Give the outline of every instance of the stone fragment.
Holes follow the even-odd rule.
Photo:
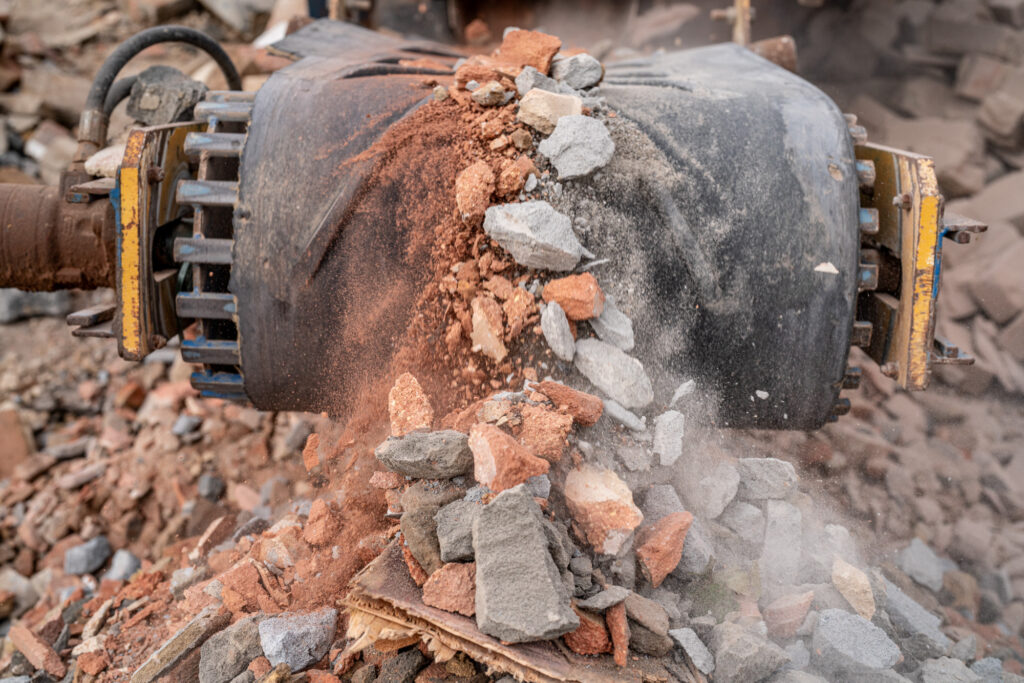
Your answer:
[[[542,333],[548,345],[557,358],[570,363],[575,355],[575,341],[566,315],[560,305],[556,301],[544,306],[540,320]]]
[[[645,578],[656,588],[678,565],[681,559],[687,534],[693,521],[693,515],[688,512],[677,512],[668,515],[645,527],[638,533],[636,541],[636,556]]]
[[[941,559],[926,545],[918,538],[914,538],[911,542],[899,555],[899,565],[901,570],[917,582],[934,592],[939,592],[942,588],[944,568]]]
[[[482,632],[507,642],[522,642],[551,639],[577,629],[580,621],[571,608],[567,589],[548,549],[548,540],[539,506],[523,488],[515,488],[501,493],[481,510],[473,524],[473,541],[476,566],[476,622]]]
[[[211,606],[201,612],[172,636],[145,661],[131,676],[131,683],[151,683],[170,671],[198,648],[211,636],[225,627],[230,622],[230,613]]]
[[[812,641],[812,659],[816,667],[833,676],[854,674],[863,675],[891,668],[901,659],[900,649],[888,637],[884,631],[862,617],[837,609],[826,609],[819,614]]]
[[[200,476],[197,485],[197,492],[199,496],[212,502],[217,502],[224,494],[226,487],[224,480],[217,476],[209,474],[204,474]]]
[[[652,385],[640,361],[628,356],[619,349],[604,342],[594,339],[582,339],[576,343],[575,367],[593,384],[612,399],[628,409],[640,409],[650,404],[654,398]]]
[[[706,573],[711,566],[714,558],[713,550],[710,544],[706,539],[701,522],[695,519],[687,535],[687,539],[683,549],[682,557],[679,564],[672,575],[687,580]]]
[[[478,104],[482,106],[497,106],[503,104],[505,100],[505,92],[501,84],[496,81],[490,81],[474,89],[471,95],[472,99]]]
[[[687,655],[697,669],[703,674],[708,675],[714,671],[715,665],[714,657],[692,628],[681,628],[668,631],[669,635]]]
[[[883,578],[883,584],[885,588],[886,603],[885,608],[895,626],[910,636],[920,635],[941,652],[946,652],[952,646],[952,642],[940,631],[941,619],[929,612],[923,607],[908,596],[894,584]]]
[[[809,610],[814,597],[814,591],[810,591],[803,593],[793,593],[779,597],[766,606],[763,611],[764,620],[770,637],[777,640],[787,640],[793,637],[803,622]]]
[[[471,226],[478,226],[483,219],[487,210],[496,187],[496,181],[493,170],[485,161],[477,161],[458,174],[455,184],[456,204],[463,222]]]
[[[113,580],[128,581],[131,577],[141,566],[141,560],[128,550],[124,549],[118,549],[114,554],[111,560],[110,565],[106,572],[100,577],[104,580]]]
[[[428,575],[438,570],[442,565],[439,544],[434,516],[438,508],[424,506],[418,508],[406,509],[401,516],[400,525],[406,545],[417,562]]]
[[[567,505],[575,523],[580,528],[588,542],[598,553],[615,555],[620,551],[635,529],[643,521],[643,515],[634,503],[631,490],[613,471],[599,468],[585,462],[581,467],[570,471],[565,481],[564,490]]]
[[[738,490],[740,478],[736,468],[728,462],[721,462],[705,477],[701,479],[698,489],[700,500],[700,508],[703,516],[708,519],[717,519],[734,499]]]
[[[567,180],[586,176],[607,164],[614,154],[615,145],[604,123],[591,117],[580,114],[559,117],[552,134],[538,145],[538,151],[550,160],[556,169],[561,180]]]
[[[548,202],[538,200],[512,204],[493,206],[487,209],[484,221],[484,231],[514,258],[517,263],[526,267],[557,271],[571,271],[581,259],[583,249],[572,229],[571,221],[568,217],[554,210]]]
[[[795,469],[791,463],[773,458],[740,458],[737,463],[737,468],[740,475],[740,481],[738,496],[741,500],[754,501],[785,498],[794,488],[797,481],[797,475]]]
[[[560,83],[549,77],[541,73],[532,67],[525,67],[515,79],[517,91],[520,97],[524,97],[530,90],[538,89],[550,92],[575,96],[576,92],[570,87],[563,83]]]
[[[537,390],[549,398],[556,407],[565,410],[580,426],[591,426],[596,424],[604,409],[602,401],[595,396],[569,387],[563,384],[552,381],[544,381],[534,386]]]
[[[430,660],[417,648],[410,648],[387,658],[382,661],[378,675],[374,683],[413,683],[416,679],[417,674],[425,668]]]
[[[572,651],[584,656],[604,654],[612,651],[611,639],[603,618],[579,609],[573,608],[580,622],[580,626],[575,630],[564,635],[563,638],[566,644]]]
[[[21,653],[35,669],[42,670],[59,679],[63,678],[67,672],[67,668],[59,656],[45,640],[22,624],[18,623],[11,627],[6,636],[11,645]]]
[[[423,586],[422,600],[426,605],[447,611],[461,614],[468,617],[475,616],[475,579],[476,567],[475,563],[449,563],[432,573]]]
[[[631,591],[623,587],[619,586],[609,585],[607,588],[597,593],[593,596],[585,600],[579,601],[577,604],[580,608],[592,611],[602,612],[622,602],[630,595]]]
[[[676,410],[669,410],[657,416],[654,421],[654,434],[653,451],[660,456],[660,462],[662,466],[672,466],[682,454],[683,444],[683,438],[685,434],[685,417]]]
[[[545,286],[542,292],[543,299],[549,303],[555,302],[560,306],[570,320],[578,321],[591,319],[600,315],[604,308],[605,296],[592,273],[587,272],[567,276],[549,281]]]
[[[516,29],[507,32],[498,51],[498,57],[502,62],[526,69],[531,68],[542,74],[547,74],[550,69],[552,60],[557,53],[561,46],[561,41],[557,37],[540,32]]]
[[[245,618],[209,638],[201,647],[199,667],[199,683],[223,683],[231,680],[246,670],[250,662],[263,654],[261,646],[258,625],[260,616],[255,615]]]
[[[478,295],[471,301],[472,321],[472,330],[470,336],[474,351],[481,353],[499,364],[506,357],[508,352],[503,340],[504,332],[502,308],[493,298],[483,295]]]
[[[472,524],[481,507],[478,503],[465,500],[459,500],[448,504],[441,508],[435,515],[441,560],[446,563],[471,561],[473,557],[472,536]]]
[[[531,477],[547,473],[550,467],[548,462],[531,454],[511,436],[494,425],[480,423],[471,428],[468,443],[474,459],[474,477],[477,482],[497,492],[503,491],[523,483]]]
[[[837,556],[833,560],[832,575],[832,583],[858,615],[868,620],[873,619],[876,608],[874,597],[868,577],[859,569]]]
[[[611,420],[624,426],[634,432],[642,432],[646,431],[646,424],[645,419],[628,410],[620,404],[613,400],[608,399],[603,402],[604,408],[604,412]]]
[[[544,135],[549,135],[554,131],[559,120],[567,116],[578,116],[582,114],[582,99],[575,95],[560,94],[537,88],[532,88],[521,99],[517,116],[517,120],[533,128]]]
[[[731,503],[719,517],[717,521],[738,535],[742,540],[751,545],[759,546],[764,540],[765,526],[765,520],[763,512],[755,506],[738,500]]]
[[[427,507],[432,508],[436,511],[440,507],[464,497],[466,492],[465,487],[457,485],[449,480],[433,480],[421,479],[416,481],[401,494],[400,502],[403,510],[409,510]]]
[[[419,429],[431,429],[434,417],[434,412],[429,400],[419,383],[412,374],[407,372],[400,375],[389,392],[388,399],[388,405],[391,427],[391,436],[400,437]]]
[[[585,53],[557,59],[553,62],[551,72],[553,77],[558,81],[563,82],[577,91],[597,85],[603,76],[603,68],[600,62],[590,55]]]
[[[971,634],[957,641],[950,651],[950,656],[965,662],[970,662],[974,661],[976,657],[978,640],[976,635],[972,633]]]
[[[302,614],[288,613],[266,619],[259,623],[258,629],[262,650],[272,666],[285,664],[294,672],[300,671],[309,667],[322,659],[333,642],[337,619],[337,610],[330,608],[323,608],[313,612]]]
[[[771,583],[792,584],[798,574],[801,564],[802,536],[802,516],[799,509],[787,502],[779,500],[768,500],[766,508],[766,521],[765,542],[759,562],[762,579]]]
[[[672,639],[668,636],[669,622],[667,611],[659,603],[632,592],[626,599],[623,604],[630,622],[630,647],[636,651],[658,657],[665,656],[673,647]]]
[[[634,332],[631,319],[619,310],[611,296],[606,296],[604,308],[599,316],[590,320],[590,325],[600,339],[626,352],[631,351],[635,344]]]
[[[919,680],[923,683],[983,683],[984,679],[979,675],[968,668],[964,662],[950,657],[942,657],[934,659],[930,659],[923,662],[918,672]]]
[[[722,683],[744,683],[752,681],[759,681],[769,676],[785,664],[789,660],[783,650],[758,634],[753,633],[734,623],[725,622],[713,627],[710,648],[715,655],[715,681]]]
[[[105,536],[98,536],[90,540],[67,550],[64,561],[64,573],[75,575],[91,574],[103,566],[111,554],[111,545]]]
[[[467,436],[453,429],[432,432],[414,431],[399,437],[390,437],[375,449],[376,458],[390,470],[409,477],[433,479],[448,479],[469,473],[473,466],[473,455],[469,448]]]

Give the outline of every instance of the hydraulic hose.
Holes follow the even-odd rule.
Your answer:
[[[132,88],[139,78],[136,76],[131,76],[115,81],[111,87],[105,98],[103,110],[104,115],[109,118],[118,104],[129,96]]]
[[[79,124],[79,143],[74,162],[81,162],[105,144],[109,112],[127,93],[115,100],[111,95],[120,95],[120,87],[126,87],[115,83],[116,76],[129,61],[143,50],[153,45],[170,42],[180,42],[195,46],[207,53],[219,67],[226,78],[229,89],[241,90],[241,77],[227,52],[213,39],[205,33],[188,27],[171,25],[154,27],[140,32],[117,47],[102,64],[91,86]],[[109,111],[106,106],[112,102]]]

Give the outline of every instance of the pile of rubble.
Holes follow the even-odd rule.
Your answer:
[[[850,416],[818,435],[717,433],[700,424],[700,390],[686,381],[670,396],[656,396],[644,366],[630,355],[636,341],[633,325],[588,267],[602,256],[589,253],[561,199],[612,160],[627,126],[600,99],[601,62],[540,33],[510,29],[496,53],[468,58],[414,117],[442,111],[474,137],[473,156],[453,181],[451,202],[471,249],[443,266],[438,307],[449,312],[444,341],[453,358],[469,359],[453,371],[452,394],[468,386],[477,399],[443,416],[411,372],[396,373],[383,423],[355,434],[320,417],[268,414],[193,396],[181,361],[130,366],[113,358],[114,350],[86,342],[25,367],[16,352],[5,362],[0,389],[19,403],[0,412],[0,438],[21,454],[3,462],[0,592],[1,674],[21,680],[408,682],[500,680],[509,674],[528,680],[614,680],[817,681],[822,680],[1019,681],[1024,623],[1024,433],[1019,406],[934,392],[911,398],[864,363],[867,380]],[[24,328],[25,339],[64,334],[43,320]],[[415,589],[399,596],[395,582],[407,580]],[[795,464],[826,479],[799,478]]]

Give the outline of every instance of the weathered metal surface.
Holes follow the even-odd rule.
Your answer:
[[[213,365],[236,366],[240,364],[239,346],[237,341],[223,340],[210,340],[200,337],[193,340],[182,341],[181,354],[184,361],[191,363]]]
[[[177,295],[176,303],[177,313],[180,318],[197,318],[229,320],[233,319],[238,309],[234,295],[227,293],[203,292],[182,292]]]
[[[237,197],[237,183],[232,181],[200,180],[183,180],[178,185],[176,195],[178,203],[185,204],[219,207],[230,207],[235,204]]]
[[[217,102],[206,101],[198,103],[194,110],[194,117],[199,120],[208,120],[214,118],[227,122],[249,122],[252,112],[252,101],[226,100]]]
[[[117,269],[119,301],[118,314],[114,322],[121,356],[127,359],[140,360],[153,350],[159,348],[178,332],[178,322],[174,310],[175,272],[156,272],[153,264],[154,242],[158,229],[179,218],[186,209],[175,201],[175,188],[182,179],[191,177],[188,157],[184,152],[184,139],[188,133],[199,130],[200,124],[188,123],[136,129],[130,133],[119,174],[120,212]],[[151,174],[150,169],[159,169],[161,173]]]
[[[0,287],[47,291],[70,288],[88,289],[113,286],[116,232],[113,207],[107,198],[85,203],[66,203],[58,187],[11,184],[0,184]]]
[[[185,151],[192,157],[204,152],[212,156],[229,157],[239,156],[244,145],[245,135],[241,134],[200,132],[190,134],[185,140]]]
[[[864,235],[863,242],[877,248],[898,267],[898,278],[888,285],[884,276],[877,292],[862,294],[858,307],[858,317],[872,321],[875,332],[868,354],[881,366],[887,366],[893,371],[900,386],[910,390],[922,390],[929,384],[935,321],[935,303],[938,295],[943,199],[939,192],[932,158],[872,144],[857,146],[857,154],[862,163],[871,162],[877,177],[869,191],[862,192],[862,204],[879,211],[879,231],[874,235]]]
[[[66,323],[70,326],[91,326],[101,322],[105,322],[113,318],[115,310],[115,306],[108,304],[97,304],[97,305],[71,313],[66,318]]]
[[[220,238],[176,238],[174,243],[173,254],[175,261],[183,263],[204,264],[213,265],[217,264],[229,266],[232,262],[232,256],[233,240]]]
[[[655,668],[644,668],[638,661],[632,661],[623,669],[617,668],[610,656],[584,657],[577,655],[555,641],[544,641],[521,644],[505,644],[479,631],[474,619],[428,606],[423,603],[420,590],[413,581],[402,557],[400,545],[393,543],[353,579],[350,592],[342,601],[351,610],[358,610],[390,621],[427,639],[438,641],[447,648],[466,653],[469,657],[486,665],[493,672],[513,675],[516,679],[536,683],[621,683],[666,680],[668,674]]]

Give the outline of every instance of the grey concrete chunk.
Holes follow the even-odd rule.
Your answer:
[[[751,632],[736,624],[729,622],[725,622],[713,628],[710,646],[715,655],[715,683],[747,683],[764,679],[783,666],[788,660],[785,652],[762,636]]]
[[[773,458],[742,458],[737,463],[737,468],[740,475],[740,483],[738,495],[742,500],[754,501],[785,498],[795,487],[797,482],[797,475],[795,469],[791,463]]]
[[[610,399],[603,400],[604,408],[603,414],[607,416],[614,421],[635,432],[642,432],[646,430],[646,424],[644,420],[615,401]]]
[[[594,386],[627,409],[640,409],[650,404],[654,398],[652,385],[640,361],[628,356],[621,350],[597,339],[584,339],[577,342],[576,347],[575,366]]]
[[[886,594],[886,610],[891,620],[896,627],[909,635],[922,635],[942,652],[946,652],[952,646],[952,642],[940,630],[942,620],[929,612],[923,607],[908,596],[895,585],[883,577]]]
[[[107,571],[102,575],[102,579],[120,580],[127,581],[141,566],[141,560],[128,550],[124,549],[119,549],[114,554],[109,567]]]
[[[784,649],[790,660],[788,666],[789,668],[801,670],[806,668],[810,663],[810,652],[803,640],[798,639],[786,646]]]
[[[918,673],[921,683],[983,683],[984,678],[969,669],[963,661],[948,657],[941,657],[923,662]]]
[[[239,621],[222,631],[213,635],[202,645],[200,654],[199,675],[199,683],[226,683],[245,671],[252,660],[263,654],[258,627],[260,616],[254,615]]]
[[[258,627],[261,645],[264,653],[273,667],[285,662],[293,672],[304,670],[321,659],[327,652],[334,639],[338,611],[332,608],[324,608],[314,612],[303,614],[285,614],[262,621]]]
[[[611,585],[608,588],[583,601],[579,601],[577,604],[580,608],[598,612],[602,612],[613,606],[622,603],[631,593],[631,591],[623,587]]]
[[[405,476],[429,479],[447,479],[469,473],[473,468],[473,457],[468,445],[468,436],[452,429],[432,432],[415,431],[400,437],[390,437],[375,449],[376,458],[389,469]]]
[[[577,114],[560,117],[553,132],[538,145],[538,151],[550,160],[556,169],[561,180],[583,177],[604,166],[609,162],[614,154],[615,146],[610,134],[603,122],[588,116]]]
[[[795,581],[801,566],[802,538],[802,516],[800,510],[787,502],[779,500],[768,500],[766,508],[765,542],[759,562],[762,580],[772,583],[783,584],[791,584]]]
[[[111,546],[105,536],[98,536],[90,540],[67,550],[64,561],[64,571],[68,574],[79,575],[90,574],[101,568],[111,554]]]
[[[899,555],[899,565],[901,570],[917,582],[936,593],[942,589],[944,570],[942,560],[925,544],[918,538],[914,538],[911,542]]]
[[[589,323],[600,339],[626,352],[631,351],[635,344],[633,325],[629,317],[620,311],[617,307],[614,300],[611,296],[607,296],[604,308],[599,317],[590,319]]]
[[[536,200],[514,204],[499,205],[488,208],[485,214],[484,231],[513,257],[517,263],[526,267],[558,271],[572,270],[580,260],[583,250],[573,230],[570,218],[556,211],[545,201]]]
[[[681,628],[668,631],[673,639],[685,652],[699,671],[705,674],[711,674],[715,666],[714,657],[692,628]]]
[[[440,569],[443,564],[440,551],[435,515],[438,509],[430,506],[426,506],[404,511],[400,520],[401,531],[409,550],[425,572],[429,575]]]
[[[392,657],[384,659],[380,666],[380,670],[374,683],[413,683],[418,673],[430,662],[417,648],[411,648]]]
[[[575,95],[575,90],[567,85],[559,82],[541,73],[532,66],[525,66],[515,80],[517,91],[520,97],[524,96],[531,90],[535,88],[546,91],[562,94]]]
[[[226,487],[224,480],[219,477],[208,474],[202,474],[198,480],[197,491],[200,496],[212,502],[215,502],[220,499],[224,492]]]
[[[643,504],[641,508],[646,523],[653,523],[670,514],[686,511],[675,489],[670,484],[653,484],[643,493]]]
[[[657,416],[654,420],[654,429],[653,450],[659,457],[661,466],[672,466],[682,454],[683,440],[685,433],[685,417],[676,410],[669,410]]]
[[[569,57],[557,58],[553,61],[551,69],[552,75],[557,81],[563,82],[576,90],[589,88],[599,83],[603,75],[603,69],[601,63],[595,58],[588,54],[578,54]]]
[[[711,545],[706,538],[701,520],[695,518],[687,534],[680,562],[672,573],[676,578],[688,579],[696,576],[705,574],[711,566],[714,556],[714,552]]]
[[[950,656],[968,663],[974,661],[977,651],[977,636],[972,633],[967,636],[957,641],[950,651]]]
[[[1003,679],[1003,664],[998,658],[992,657],[986,657],[979,660],[970,666],[971,671],[981,677],[985,683],[1002,683]]]
[[[577,628],[580,622],[570,605],[570,594],[551,555],[540,508],[522,486],[503,491],[490,503],[482,508],[473,523],[473,542],[476,565],[476,622],[482,632],[507,642],[523,642],[552,639]]]
[[[812,641],[813,664],[822,671],[832,675],[865,673],[889,669],[900,660],[900,650],[881,629],[859,616],[839,609],[826,609],[819,614]]]
[[[765,520],[763,512],[757,507],[742,501],[735,501],[729,505],[718,519],[719,522],[734,532],[744,541],[752,545],[758,545],[763,542],[765,531]]]
[[[722,462],[717,465],[706,477],[702,478],[698,487],[699,497],[698,507],[705,518],[710,519],[715,519],[719,518],[735,497],[738,489],[740,479],[736,468],[728,462]]]
[[[472,533],[472,524],[482,506],[474,502],[463,500],[458,500],[441,508],[435,516],[441,560],[446,563],[452,562],[473,561]]]
[[[542,332],[547,343],[557,358],[570,363],[575,355],[575,341],[565,312],[557,302],[553,301],[544,306],[540,319]]]

